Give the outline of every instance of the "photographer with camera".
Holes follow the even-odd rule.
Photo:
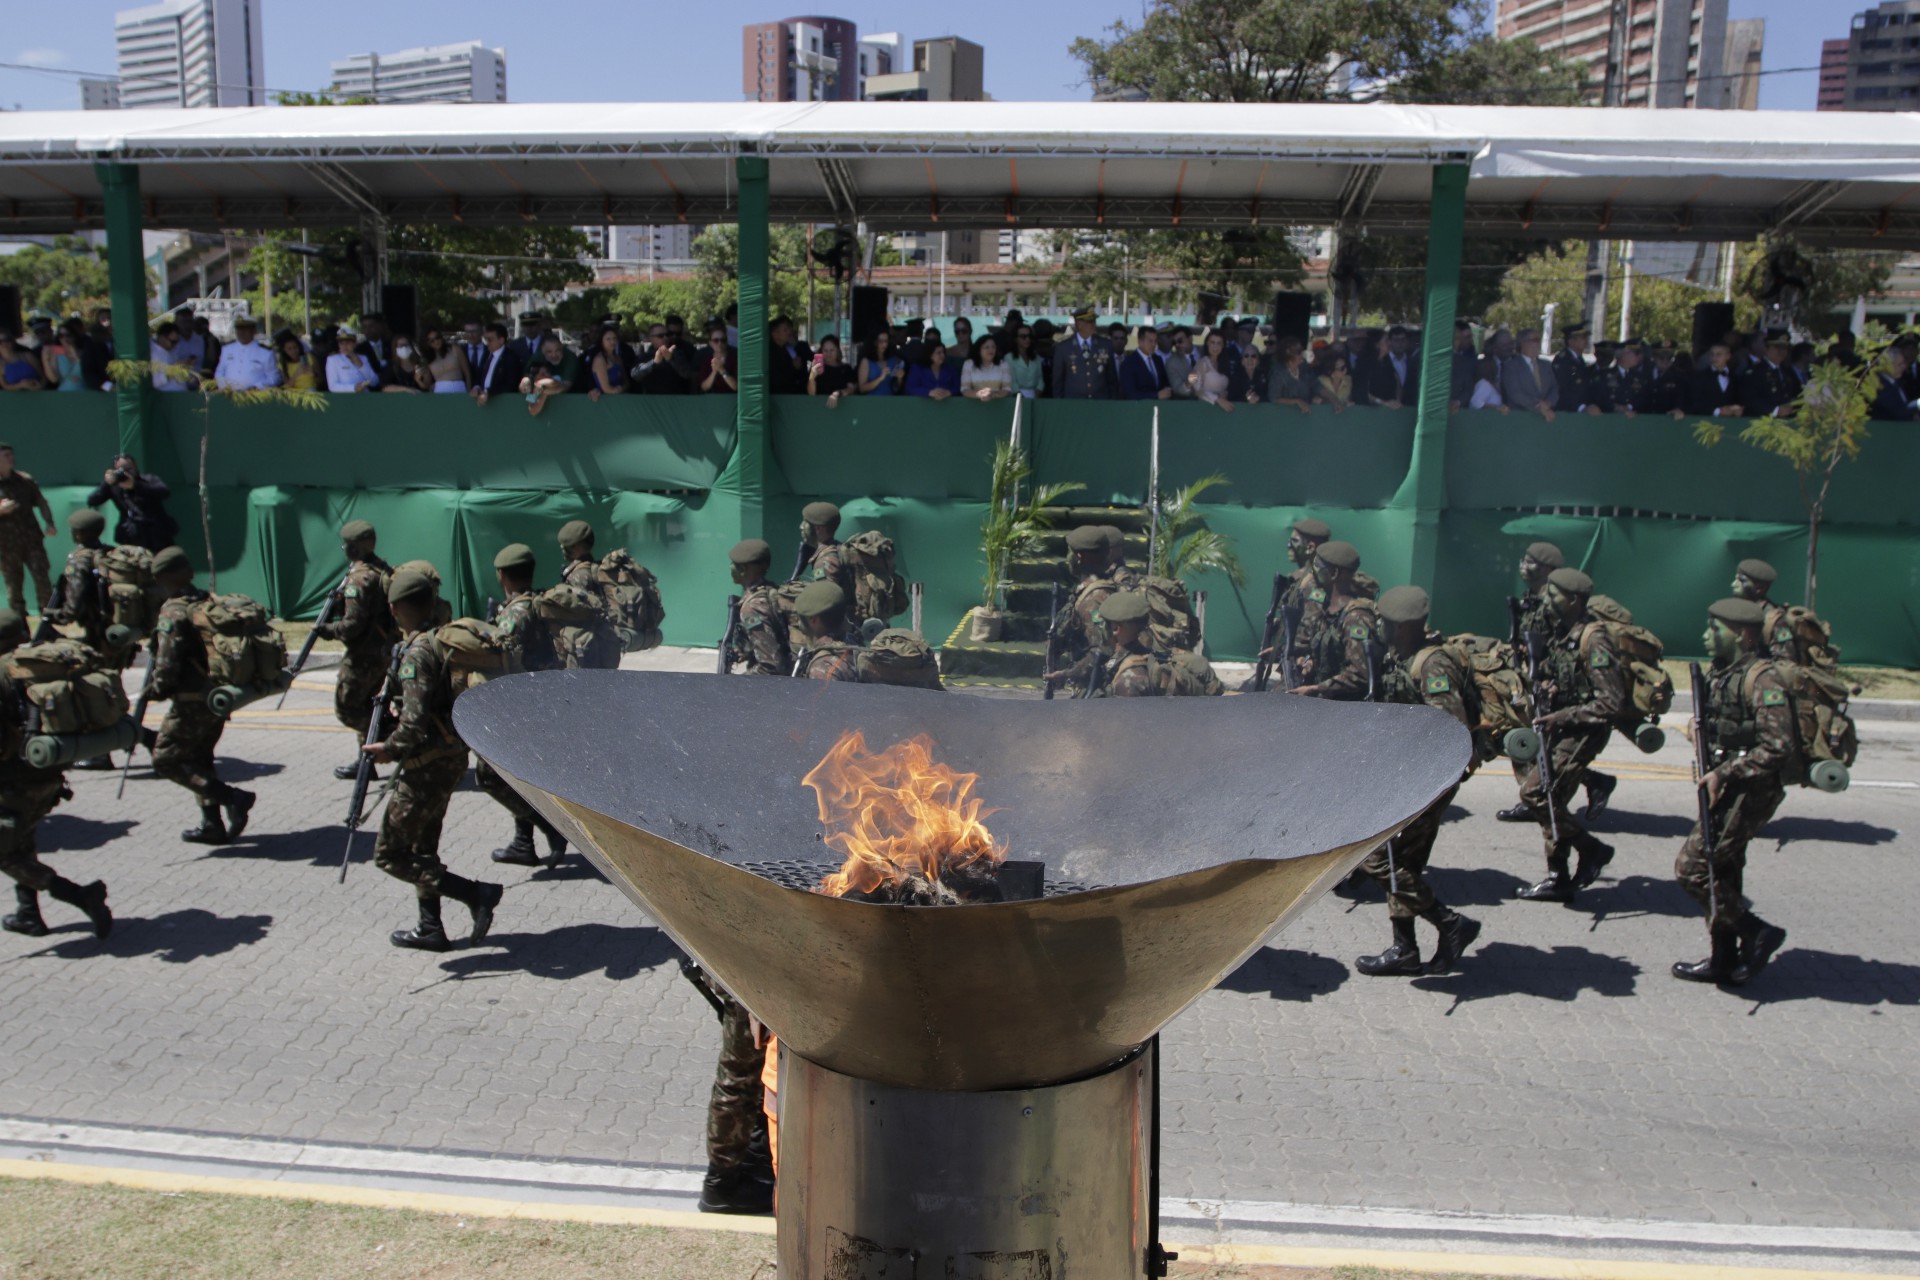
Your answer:
[[[86,498],[87,507],[98,508],[111,501],[120,515],[114,534],[116,544],[137,546],[156,552],[174,544],[178,533],[178,524],[166,509],[166,501],[170,495],[169,487],[157,475],[141,473],[134,458],[127,453],[115,456],[100,485]]]

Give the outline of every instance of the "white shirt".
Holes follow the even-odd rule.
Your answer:
[[[1485,378],[1478,380],[1472,393],[1469,408],[1476,409],[1501,406],[1505,403],[1499,389]]]
[[[153,379],[154,388],[160,391],[184,391],[189,389],[189,382],[171,375],[168,370],[176,366],[188,364],[188,360],[182,356],[178,342],[171,351],[156,342],[151,346],[150,363],[154,366]]]
[[[273,353],[256,339],[245,344],[236,340],[222,347],[215,374],[215,381],[229,387],[242,390],[269,388],[280,385],[283,380]]]
[[[1004,362],[978,368],[970,358],[963,363],[961,371],[961,394],[966,395],[984,389],[1011,391],[1011,371]]]
[[[327,388],[331,392],[350,393],[356,391],[361,384],[375,384],[379,381],[369,361],[363,356],[350,356],[336,352],[328,357],[326,363]]]
[[[177,364],[191,363],[196,371],[204,367],[206,346],[204,338],[196,332],[190,335],[183,333],[171,354],[171,362]]]

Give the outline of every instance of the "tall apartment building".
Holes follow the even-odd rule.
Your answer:
[[[897,32],[859,38],[858,44],[858,97],[862,100],[869,98],[867,83],[871,77],[891,74],[908,69],[911,64],[911,47],[905,36]]]
[[[1854,15],[1844,51],[1845,66],[1844,85],[1839,102],[1832,108],[1827,106],[1828,84],[1826,49],[1837,41],[1822,47],[1821,108],[1860,111],[1907,111],[1920,108],[1920,0],[1888,0],[1873,9]]]
[[[266,105],[261,9],[261,0],[163,0],[159,3],[116,13],[115,32],[121,105],[126,108],[155,107],[251,106]]]
[[[1817,109],[1823,111],[1845,109],[1847,68],[1850,41],[1844,38],[1822,41],[1819,74]]]
[[[330,93],[339,98],[364,98],[383,104],[439,102],[456,103],[501,103],[507,101],[505,51],[484,47],[478,40],[455,44],[409,49],[391,53],[368,52],[333,63]]]
[[[949,36],[914,41],[912,67],[889,74],[867,77],[864,88],[865,96],[871,100],[916,101],[984,101],[984,50],[980,45],[958,37]]]
[[[1716,80],[1702,77],[1700,100],[1695,105],[1712,109],[1758,110],[1764,48],[1765,19],[1754,18],[1728,21],[1726,29],[1722,75]]]
[[[855,24],[842,18],[805,16],[743,27],[743,95],[747,101],[856,101],[860,92],[859,45]]]
[[[1702,68],[1710,82],[1724,78],[1726,67],[1727,0],[1498,0],[1495,33],[1498,38],[1524,38],[1561,57],[1588,67],[1588,101],[1599,105],[1606,97],[1610,51],[1617,47],[1622,55],[1618,100],[1621,105],[1643,107],[1726,107],[1725,85],[1701,98]]]

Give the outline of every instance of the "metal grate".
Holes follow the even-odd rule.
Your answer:
[[[737,867],[791,889],[810,891],[816,888],[824,876],[835,869],[835,864],[797,859],[776,860],[736,863]],[[1049,879],[1044,882],[1044,896],[1050,898],[1085,892],[1109,886]]]

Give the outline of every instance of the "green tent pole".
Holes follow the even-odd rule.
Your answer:
[[[138,167],[127,164],[97,163],[95,173],[103,192],[115,358],[144,361],[149,357],[150,343],[147,320],[149,302],[143,240],[143,226]],[[134,456],[143,468],[158,470],[146,429],[151,384],[144,378],[128,383],[116,379],[120,448]]]
[[[1447,506],[1446,449],[1452,370],[1452,344],[1462,259],[1468,166],[1447,163],[1433,168],[1425,306],[1423,316],[1419,398],[1411,467],[1400,496],[1402,504],[1410,497],[1414,518],[1409,582],[1434,587],[1442,516]]]
[[[765,537],[765,501],[770,467],[768,435],[769,215],[768,161],[763,155],[745,154],[735,157],[739,188],[738,219],[738,345],[737,436],[734,476],[739,500],[740,538]]]

